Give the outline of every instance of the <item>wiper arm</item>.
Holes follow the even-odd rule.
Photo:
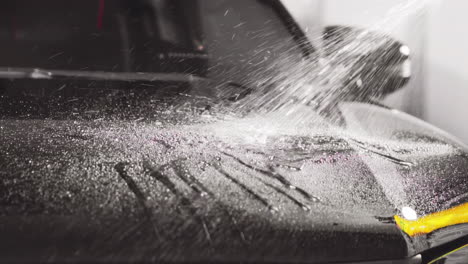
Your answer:
[[[127,81],[146,81],[150,82],[155,81],[180,82],[195,82],[205,80],[205,78],[190,74],[174,73],[162,73],[140,72],[116,72],[94,71],[57,70],[53,70],[34,68],[0,68],[0,78],[7,79],[58,79],[65,78],[89,80]]]
[[[254,90],[253,88],[236,82],[229,81],[224,84],[233,87],[243,89],[237,93],[234,94],[227,97],[226,99],[232,102],[235,102],[240,100],[251,94]]]
[[[396,164],[406,167],[411,167],[415,165],[411,162],[400,159],[393,156],[389,154],[373,149],[369,147],[364,143],[360,141],[354,139],[348,138],[348,142],[352,142],[353,144],[352,145],[356,146],[368,152],[372,153],[388,160]]]

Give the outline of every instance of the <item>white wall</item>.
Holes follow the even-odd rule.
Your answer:
[[[439,2],[432,8],[429,19],[428,27],[426,80],[426,84],[424,118],[430,122],[450,132],[468,144],[468,1],[464,0],[449,0]]]
[[[321,45],[317,41],[321,33],[323,26],[323,0],[281,0],[282,2],[293,16],[299,23],[312,41],[314,45]]]

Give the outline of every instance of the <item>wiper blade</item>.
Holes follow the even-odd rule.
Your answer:
[[[371,148],[364,143],[357,140],[348,138],[349,142],[353,142],[355,146],[356,146],[368,152],[375,154],[392,162],[399,165],[406,167],[411,167],[415,165],[414,163],[397,158],[389,154],[378,151]]]
[[[56,70],[52,70],[36,68],[0,68],[0,78],[9,79],[58,79],[65,78],[89,80],[125,81],[146,81],[151,82],[156,81],[179,82],[195,82],[204,80],[206,78],[190,74],[176,73],[162,73],[140,72],[117,72],[95,71]]]
[[[237,93],[231,95],[226,98],[228,100],[232,102],[235,102],[240,100],[251,94],[254,90],[253,88],[236,82],[229,81],[224,84],[230,86],[241,89],[243,89]]]

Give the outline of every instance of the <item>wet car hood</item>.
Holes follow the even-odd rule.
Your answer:
[[[416,246],[398,229],[392,218],[404,206],[412,206],[419,214],[427,214],[461,202],[466,192],[468,160],[463,150],[439,137],[430,136],[413,127],[409,135],[405,130],[392,131],[395,141],[353,133],[370,127],[357,127],[356,115],[360,109],[348,110],[349,132],[330,134],[329,129],[306,134],[258,136],[241,122],[235,120],[192,125],[166,125],[160,122],[39,120],[1,120],[0,170],[4,192],[0,197],[1,256],[5,259],[30,259],[87,261],[96,259],[105,260],[224,261],[288,261],[329,262],[392,259],[402,259],[430,245]],[[255,119],[248,124],[262,122]]]

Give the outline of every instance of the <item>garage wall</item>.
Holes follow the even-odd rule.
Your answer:
[[[319,37],[323,27],[323,5],[324,1],[320,0],[281,0],[286,7],[289,11],[296,19],[309,37],[313,44],[317,46],[321,44],[317,41],[319,41]]]
[[[464,0],[449,0],[436,3],[431,10],[428,26],[427,57],[425,104],[424,107],[424,118],[430,122],[450,132],[461,139],[468,144],[468,1]]]

